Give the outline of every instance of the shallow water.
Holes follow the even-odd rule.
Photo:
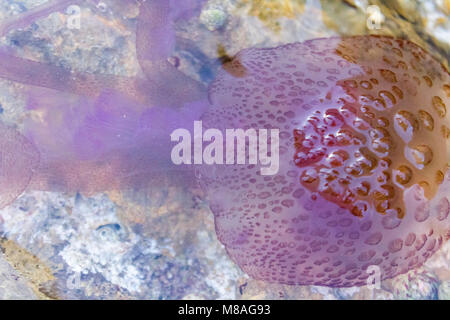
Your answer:
[[[372,290],[366,287],[342,289],[312,286],[290,286],[266,283],[249,278],[228,256],[216,236],[213,217],[204,194],[199,187],[186,188],[171,179],[165,179],[143,190],[111,191],[104,193],[47,192],[29,190],[11,205],[0,211],[0,229],[3,239],[0,243],[3,253],[0,257],[0,298],[17,297],[47,299],[192,299],[251,299],[450,299],[450,244],[446,244],[419,269],[383,282],[380,289]],[[206,85],[214,79],[223,61],[248,47],[270,47],[322,37],[376,34],[406,38],[420,45],[448,68],[450,56],[450,0],[422,1],[229,0],[209,0],[203,7],[201,13],[188,20],[176,23],[177,45],[172,61],[186,75]],[[10,31],[1,39],[1,45],[12,49],[16,55],[78,71],[125,76],[144,76],[136,59],[135,41],[136,20],[139,10],[135,4],[109,0],[96,6],[89,2],[82,3],[79,29],[70,25],[72,16],[66,12],[54,13],[24,28]],[[0,120],[23,131],[28,119],[40,118],[41,114],[27,108],[26,86],[0,78]],[[14,1],[0,0],[0,23],[45,1]],[[366,13],[369,5],[375,5],[381,14]],[[20,283],[12,281],[13,276],[20,279]]]

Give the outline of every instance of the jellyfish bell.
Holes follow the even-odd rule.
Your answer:
[[[344,287],[366,284],[371,266],[379,266],[383,280],[419,266],[439,248],[449,235],[448,129],[450,124],[447,114],[449,73],[426,52],[409,41],[384,37],[366,36],[345,38],[319,39],[267,49],[246,49],[236,56],[240,70],[239,77],[226,66],[209,88],[212,106],[203,117],[205,127],[217,125],[278,128],[280,132],[280,171],[274,176],[261,176],[259,166],[200,167],[201,184],[208,196],[215,219],[217,234],[230,256],[243,270],[256,279],[287,284],[308,284]]]

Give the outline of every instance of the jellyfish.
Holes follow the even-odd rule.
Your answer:
[[[168,61],[176,43],[173,25],[177,20],[193,17],[203,1],[185,1],[181,7],[176,1],[140,1],[136,38],[137,59],[146,78],[133,78],[83,73],[16,57],[6,49],[0,52],[0,77],[31,86],[27,107],[39,110],[42,118],[27,120],[23,133],[4,125],[0,128],[0,207],[8,206],[26,189],[98,192],[114,189],[142,188],[167,174],[187,187],[197,183],[203,188],[215,220],[217,235],[232,260],[245,272],[254,278],[270,282],[294,285],[323,285],[333,287],[364,286],[373,266],[380,268],[382,280],[421,266],[449,237],[449,181],[448,162],[450,77],[448,71],[427,52],[410,41],[383,36],[360,36],[317,39],[270,48],[250,48],[242,51],[224,65],[207,88],[182,73]],[[171,144],[170,135],[177,128],[192,128],[193,121],[201,121],[208,130],[242,129],[243,134],[254,128],[279,130],[279,139],[268,139],[268,145],[279,143],[279,170],[273,175],[262,174],[263,163],[176,165],[170,159]],[[21,22],[8,22],[8,29],[40,16],[37,8],[33,14],[21,17]],[[260,147],[258,153],[271,152]],[[41,13],[49,14],[48,5]]]
[[[215,218],[217,235],[231,257],[245,272],[257,279],[284,284],[305,284],[341,287],[366,285],[372,266],[378,267],[383,280],[422,265],[449,237],[449,180],[448,169],[449,119],[447,113],[450,77],[445,68],[418,46],[406,40],[372,36],[358,36],[347,38],[316,39],[269,49],[247,49],[239,53],[231,64],[222,70],[208,89],[212,105],[202,118],[205,128],[254,128],[279,129],[280,170],[273,176],[262,175],[262,165],[201,166],[199,175]]]

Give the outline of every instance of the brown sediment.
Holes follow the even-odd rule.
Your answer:
[[[0,239],[0,247],[7,262],[24,277],[37,297],[44,300],[52,300],[59,299],[57,293],[52,289],[44,289],[46,288],[50,288],[49,284],[55,280],[52,270],[43,262],[37,257],[25,249],[21,247],[14,241],[3,238],[4,239]]]

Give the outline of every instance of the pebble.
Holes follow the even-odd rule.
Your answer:
[[[214,7],[216,8],[208,8],[202,11],[200,17],[200,22],[210,31],[216,31],[222,28],[225,24],[227,20],[228,16],[227,12],[222,8],[218,7]]]

